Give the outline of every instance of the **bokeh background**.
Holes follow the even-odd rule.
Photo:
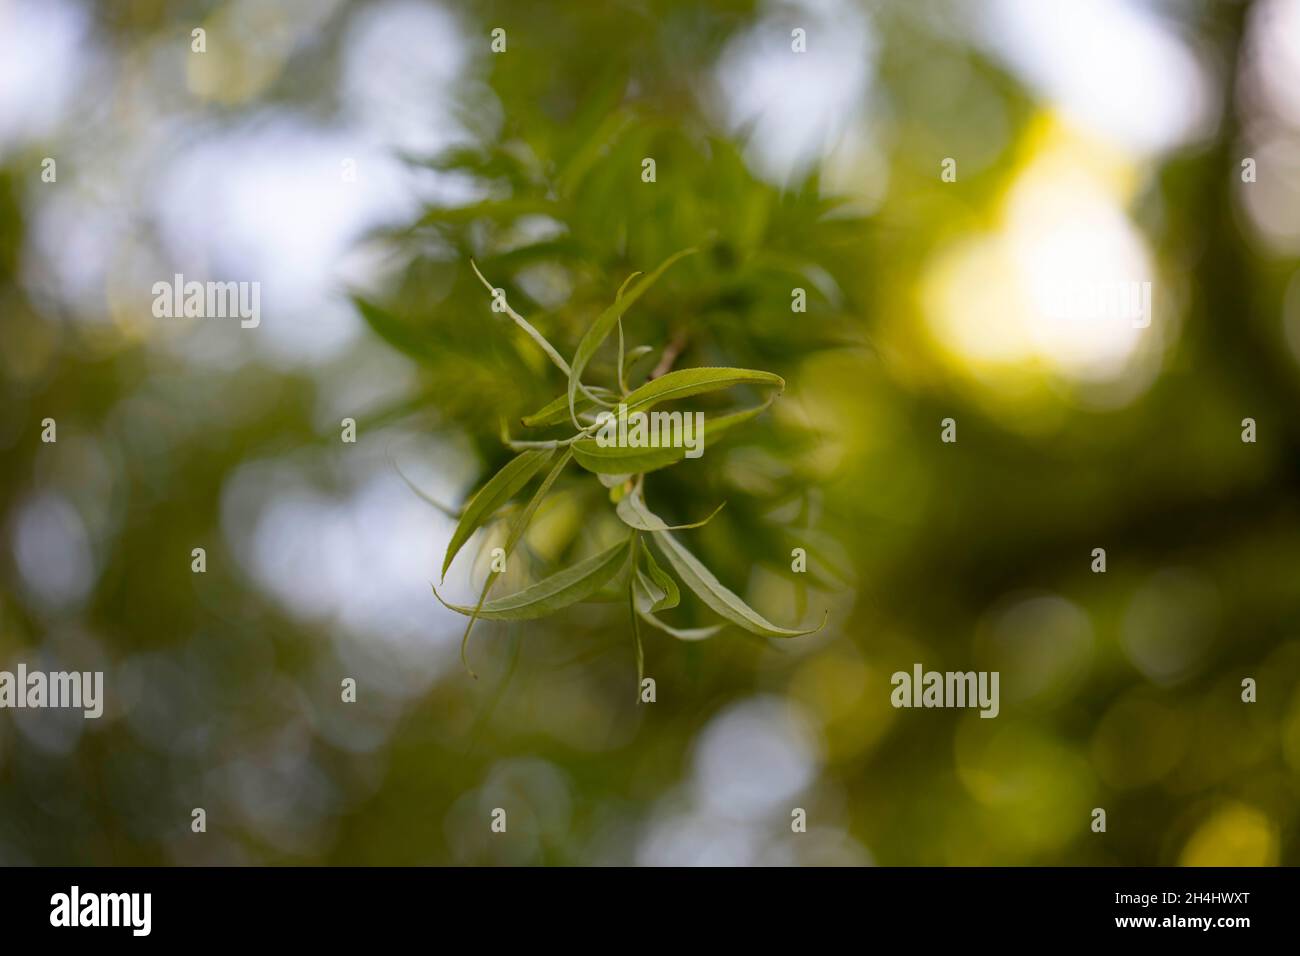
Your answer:
[[[107,713],[0,712],[0,864],[1290,864],[1300,854],[1300,2],[938,2],[620,0],[608,3],[0,0],[0,666],[105,671]],[[670,520],[691,521],[728,502],[714,522],[681,538],[752,605],[783,625],[831,613],[824,632],[784,642],[728,631],[700,644],[645,634],[657,702],[638,706],[631,630],[622,605],[584,604],[532,625],[480,625],[468,649],[477,681],[458,662],[461,622],[430,595],[453,522],[414,491],[454,508],[509,457],[498,430],[561,392],[560,376],[490,302],[468,266],[471,257],[566,355],[629,273],[697,245],[628,315],[628,342],[675,351],[677,367],[720,363],[779,371],[789,388],[770,412],[705,455],[648,480],[649,503]],[[539,514],[512,573],[529,580],[588,550],[616,521],[603,487],[574,467]],[[1038,290],[1074,279],[1151,280],[1155,315],[1149,329],[1045,318]],[[1001,671],[1001,714],[891,708],[889,675],[912,667]],[[180,271],[187,279],[261,282],[262,323],[153,317],[151,285]],[[487,568],[472,556],[499,531],[479,535],[447,578],[452,599],[468,599]],[[711,622],[689,598],[670,618],[683,626]],[[508,808],[508,837],[489,833],[492,808]],[[808,549],[808,574],[790,573],[791,548]],[[357,444],[339,441],[341,418],[359,421]],[[792,288],[807,289],[807,314],[791,314]],[[791,833],[791,808],[807,810],[808,833]],[[958,421],[958,443],[939,442],[944,417]],[[190,572],[193,547],[207,548],[207,573]],[[1090,831],[1092,807],[1107,809],[1107,833]],[[207,833],[190,832],[192,808],[207,810]],[[57,444],[40,442],[43,418],[57,420]],[[1258,681],[1258,703],[1240,701],[1244,677]],[[357,703],[339,700],[344,677],[358,681]],[[1258,442],[1241,442],[1242,418],[1257,420]],[[641,182],[642,158],[656,159],[657,182]],[[588,378],[609,381],[610,349]]]

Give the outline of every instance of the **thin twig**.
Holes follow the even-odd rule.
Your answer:
[[[669,342],[657,364],[648,376],[649,381],[658,378],[670,371],[674,363],[687,345],[687,337],[685,332],[678,331]]]

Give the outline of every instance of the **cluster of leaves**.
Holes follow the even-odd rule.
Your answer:
[[[739,147],[697,116],[695,96],[656,90],[659,73],[638,60],[646,46],[640,38],[630,59],[602,49],[596,70],[575,67],[592,51],[559,29],[544,48],[565,50],[565,71],[529,59],[543,48],[527,46],[492,60],[494,97],[468,101],[465,119],[475,141],[411,163],[473,189],[468,203],[430,205],[411,221],[381,229],[373,237],[395,268],[379,298],[355,296],[359,314],[376,336],[414,362],[416,388],[366,418],[368,429],[402,421],[453,434],[487,464],[480,485],[494,472],[519,473],[518,484],[480,517],[486,539],[512,553],[507,579],[537,580],[551,567],[572,564],[613,542],[633,504],[614,517],[601,484],[562,474],[570,462],[601,477],[618,504],[630,489],[670,520],[695,519],[702,496],[728,502],[725,510],[687,543],[723,580],[744,581],[748,572],[789,583],[793,617],[803,619],[808,591],[842,588],[848,566],[820,522],[825,448],[801,401],[766,428],[737,431],[729,450],[677,469],[681,451],[601,448],[588,434],[565,433],[555,442],[506,442],[523,462],[503,454],[499,425],[502,416],[537,429],[581,428],[602,408],[651,380],[731,366],[770,370],[770,378],[715,380],[698,400],[707,413],[706,448],[767,407],[728,409],[729,395],[777,393],[814,353],[864,344],[855,290],[871,280],[861,222],[846,201],[824,191],[815,176],[782,188],[754,177]],[[629,279],[611,312],[609,278],[670,258],[670,269],[637,307],[638,340],[663,349],[658,357],[645,346],[611,354],[621,315],[654,281]],[[508,315],[525,335],[483,334],[483,325],[465,318],[482,307],[484,284],[493,291],[495,318],[506,319],[506,299],[537,324]],[[690,636],[711,634],[708,607],[687,597],[680,610],[662,615]],[[624,556],[653,581],[643,550],[674,573],[653,531],[632,530],[638,537]],[[619,566],[613,579],[584,600],[622,600],[640,588],[634,569]],[[817,548],[820,559],[798,575],[781,558],[795,546]],[[556,468],[546,508],[530,510],[524,493]],[[658,182],[641,182],[641,161],[650,155],[658,160]],[[790,300],[796,287],[807,292],[808,314],[794,315]],[[560,390],[547,392],[548,358],[566,380]],[[539,74],[565,88],[537,101]],[[530,25],[530,36],[555,29],[549,13]],[[682,74],[678,64],[663,74],[675,89]],[[497,100],[534,106],[499,112]],[[674,251],[700,244],[700,253],[681,259]],[[538,556],[531,545],[544,535],[546,555]],[[648,495],[640,475],[655,472]],[[567,346],[563,358],[547,340]]]
[[[770,389],[770,397],[760,405],[706,419],[702,435],[706,447],[729,430],[759,415],[784,390],[784,380],[776,374],[752,369],[720,367],[663,370],[635,388],[627,387],[630,375],[653,350],[648,345],[626,350],[622,318],[673,263],[696,250],[688,249],[671,256],[649,275],[633,274],[585,332],[570,363],[479,273],[479,277],[492,294],[495,308],[508,314],[539,346],[567,379],[566,391],[521,421],[526,428],[543,429],[571,424],[576,431],[566,438],[523,441],[503,434],[504,443],[520,453],[490,478],[463,508],[446,550],[442,568],[443,579],[460,550],[476,531],[495,517],[540,473],[545,475],[525,505],[513,512],[502,552],[507,560],[560,475],[572,461],[594,475],[609,492],[609,498],[628,533],[614,545],[508,595],[487,600],[501,570],[493,566],[473,607],[451,604],[432,590],[445,607],[469,617],[461,647],[462,661],[476,620],[511,621],[538,619],[582,601],[625,594],[631,618],[640,685],[643,668],[642,621],[682,640],[702,640],[717,633],[723,624],[681,630],[655,616],[680,604],[680,582],[721,618],[752,633],[768,637],[798,637],[821,628],[791,629],[770,622],[724,584],[671,533],[704,525],[720,510],[693,524],[669,525],[647,506],[644,494],[645,474],[682,463],[688,450],[684,446],[636,447],[600,444],[594,434],[603,424],[598,410],[624,405],[628,414],[647,412],[658,404],[744,385]],[[618,330],[617,382],[613,388],[584,384],[581,377],[593,355]],[[658,563],[646,539],[653,542],[677,578]]]
[[[359,315],[378,339],[410,358],[420,371],[420,393],[411,404],[454,426],[488,458],[496,444],[496,392],[503,377],[518,382],[521,415],[546,396],[529,394],[538,377],[540,354],[503,335],[485,342],[479,325],[463,319],[481,301],[482,289],[466,264],[472,260],[554,341],[578,341],[590,319],[609,303],[601,283],[707,239],[707,247],[671,271],[673,309],[647,308],[641,316],[642,341],[675,343],[682,365],[736,364],[789,373],[810,353],[866,345],[852,290],[869,279],[862,224],[843,199],[824,195],[816,178],[783,190],[754,178],[737,147],[727,140],[683,132],[681,116],[669,121],[626,106],[610,116],[590,108],[578,119],[516,127],[532,114],[512,115],[509,133],[417,163],[457,183],[469,183],[482,196],[462,206],[431,205],[410,222],[377,230],[372,239],[394,270],[384,292],[355,297]],[[808,315],[792,322],[791,295],[796,286],[807,291]],[[648,185],[639,180],[643,156],[659,159],[659,182]]]

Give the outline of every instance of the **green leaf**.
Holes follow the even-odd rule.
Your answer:
[[[526,450],[508,463],[489,480],[474,496],[466,506],[448,544],[442,569],[443,579],[457,553],[474,532],[500,507],[512,498],[555,454],[555,448]]]
[[[621,316],[617,322],[618,342],[616,367],[618,374],[618,387],[621,394],[625,394],[628,390],[624,377],[624,373],[626,369],[624,329]],[[616,301],[621,299],[628,286],[642,272],[638,271],[629,275],[624,281],[616,293]]]
[[[512,519],[503,553],[505,558],[509,558],[541,503],[549,492],[551,487],[567,465],[571,458],[571,452],[566,450],[544,479],[526,506]],[[468,641],[474,624],[480,615],[490,589],[501,572],[492,569],[488,575],[473,613],[467,623],[461,644],[461,663],[473,674],[468,664],[467,655]]]
[[[789,629],[771,623],[718,581],[716,577],[692,554],[675,540],[668,531],[653,532],[656,543],[685,585],[716,613],[746,630],[762,636],[788,638],[813,633],[825,625],[825,616],[819,627],[807,629]]]
[[[540,409],[522,419],[522,424],[528,427],[545,427],[569,422],[567,395],[560,395]],[[577,413],[581,414],[596,406],[595,401],[585,395],[575,399]],[[604,388],[594,386],[589,389],[595,397],[609,399],[616,397],[613,392]]]
[[[680,259],[697,251],[693,248],[688,248],[672,255],[650,274],[642,278],[599,315],[580,341],[569,369],[567,396],[571,419],[577,424],[574,403],[581,376],[591,358],[613,329],[620,318],[658,279],[670,266]]]
[[[527,505],[512,521],[504,550],[506,558],[511,554],[543,500],[572,457],[571,451],[566,450],[548,473]]]
[[[529,620],[539,618],[583,600],[598,591],[618,574],[627,556],[631,536],[613,547],[562,570],[515,593],[484,603],[477,616],[486,620]],[[474,614],[474,608],[451,604],[438,595],[435,587],[434,596],[449,609],[468,616]]]
[[[645,473],[675,464],[684,459],[687,449],[683,447],[638,448],[609,445],[602,447],[595,437],[574,442],[572,447],[575,459],[585,470],[604,475]],[[760,406],[705,421],[703,432],[703,445],[705,449],[728,430],[757,416],[769,405],[770,401]]]
[[[649,563],[650,573],[645,572],[638,566],[634,568],[634,576],[629,583],[634,587],[637,609],[646,613],[671,609],[680,603],[680,592],[675,581],[655,563],[642,541],[638,550],[642,552]]]
[[[695,641],[707,639],[722,630],[722,625],[683,629],[671,626],[656,617],[653,612],[670,609],[677,606],[680,600],[680,592],[674,579],[659,567],[645,542],[641,539],[640,546],[649,574],[637,568],[635,581],[637,614],[642,620],[680,640]]]
[[[631,575],[633,562],[629,561],[624,564],[610,581],[599,590],[582,599],[582,603],[614,603],[626,601],[626,592],[627,580]]]
[[[673,371],[649,382],[628,394],[623,401],[627,406],[627,412],[644,411],[661,402],[674,400],[745,384],[775,387],[779,391],[784,390],[785,382],[780,376],[767,372],[748,369],[717,367],[700,367]]]
[[[638,567],[635,572],[635,577],[632,583],[636,589],[637,607],[648,611],[658,609],[659,605],[666,601],[668,597],[665,591],[661,588]]]
[[[666,610],[677,606],[680,601],[680,593],[676,581],[662,569],[654,559],[647,544],[641,539],[640,544],[641,553],[646,562],[646,569],[649,575],[650,582],[657,586],[663,593],[664,597],[648,610],[655,611]]]
[[[624,380],[623,373],[625,362],[625,342],[623,325],[621,317],[617,323],[617,357],[615,367],[617,371],[617,386],[621,395],[628,393],[628,388]],[[621,298],[622,289],[620,289],[619,294]]]
[[[712,637],[722,630],[722,625],[714,625],[698,628],[677,628],[667,624],[649,612],[639,611],[639,615],[642,620],[678,639],[686,641],[698,641]]]
[[[701,521],[673,526],[667,524],[647,507],[639,489],[635,489],[617,502],[616,511],[621,520],[631,528],[648,532],[670,530],[687,530],[697,528],[706,524],[721,510],[725,503],[720,504],[714,511]]]
[[[625,381],[633,368],[640,359],[653,352],[653,348],[649,346],[644,345],[637,346],[627,351],[622,367],[622,377]]]
[[[621,285],[616,294],[616,300],[621,299],[628,286],[638,276],[642,274],[640,271],[635,271],[628,276]]]

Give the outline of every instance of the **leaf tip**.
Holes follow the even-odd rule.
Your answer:
[[[462,640],[460,652],[461,663],[470,677],[477,681],[478,675],[469,664],[467,657],[467,648],[469,636],[474,622],[472,617],[468,624]]]

